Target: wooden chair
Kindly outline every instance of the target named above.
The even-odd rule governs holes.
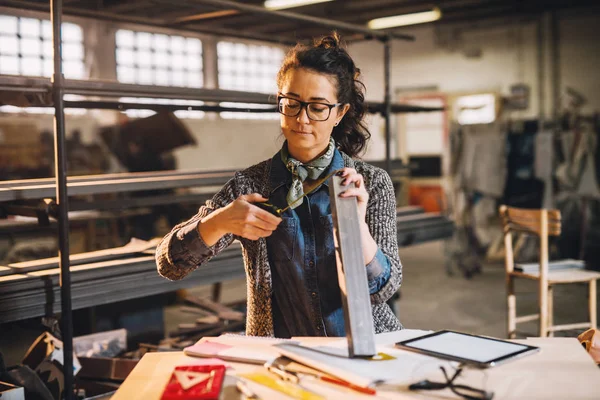
[[[554,332],[562,330],[596,327],[597,323],[596,288],[596,280],[600,278],[600,273],[579,268],[572,268],[549,270],[548,251],[548,236],[559,236],[561,231],[561,216],[559,210],[536,210],[513,208],[502,205],[499,210],[503,222],[505,245],[507,304],[507,319],[508,337],[513,339],[516,335],[516,324],[539,319],[539,333],[540,337],[553,336]],[[552,289],[555,284],[589,282],[589,322],[559,325],[553,325],[553,302]],[[514,266],[512,235],[514,231],[523,232],[540,236],[540,243],[539,272],[529,273],[515,271]],[[516,312],[516,298],[514,290],[514,278],[524,278],[539,281],[539,313],[517,317]]]

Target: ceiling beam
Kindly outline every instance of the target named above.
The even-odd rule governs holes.
[[[66,15],[81,17],[118,23],[127,23],[138,24],[152,27],[171,28],[173,27],[166,21],[159,19],[130,16],[116,13],[70,7],[64,7],[62,12]],[[245,33],[239,29],[230,29],[208,28],[201,26],[197,26],[193,28],[179,29],[177,30],[183,33],[200,33],[215,36],[247,39],[286,45],[295,45],[294,41],[268,35]],[[25,9],[45,12],[49,12],[49,4],[23,0],[0,0],[0,6],[19,9]]]
[[[239,11],[235,10],[219,10],[221,11],[216,11],[197,14],[193,15],[174,19],[171,23],[173,25],[184,25],[202,20],[203,21],[212,19],[212,20],[239,14]]]
[[[346,23],[334,20],[323,19],[295,13],[280,11],[272,11],[265,8],[227,0],[152,0],[154,3],[187,6],[193,8],[203,5],[209,5],[226,9],[232,9],[257,15],[278,18],[276,17],[327,27],[331,29],[339,29],[352,32],[361,33],[368,37],[376,38],[382,40],[388,40],[391,38],[414,41],[414,36],[403,34],[396,34],[390,35],[389,33],[373,30],[360,26]]]

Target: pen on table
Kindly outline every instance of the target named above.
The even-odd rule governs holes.
[[[239,392],[244,396],[244,400],[248,399],[259,400],[260,400],[260,397],[253,392],[248,386],[245,382],[238,378],[236,383],[236,387]]]
[[[323,381],[342,386],[364,394],[376,395],[377,391],[373,388],[356,385],[349,382],[328,376],[324,375],[315,375],[315,377]]]
[[[270,363],[266,363],[265,366],[269,372],[276,374],[280,378],[285,381],[291,382],[295,384],[299,384],[299,377],[294,373],[286,370],[283,366],[277,365]]]
[[[315,373],[301,372],[305,375],[310,375],[322,381],[338,385],[364,394],[374,395],[377,393],[375,389],[368,387],[359,386],[346,381],[323,374]],[[264,365],[269,371],[278,375],[282,379],[295,383],[299,383],[299,376],[295,373],[288,371],[283,365],[268,363]]]

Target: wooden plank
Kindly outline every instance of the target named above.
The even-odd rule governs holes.
[[[515,318],[515,322],[518,323],[522,323],[539,320],[540,317],[539,314],[529,314],[531,315],[527,315],[518,317]]]
[[[329,186],[331,207],[334,224],[333,230],[336,253],[338,276],[343,306],[348,347],[350,357],[368,357],[376,354],[374,330],[367,276],[360,234],[360,225],[358,209],[356,198],[340,198],[339,194],[349,187],[341,185],[343,177],[333,176],[332,182]]]

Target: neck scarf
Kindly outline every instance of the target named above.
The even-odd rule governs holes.
[[[281,150],[281,158],[286,167],[292,174],[292,184],[286,198],[289,206],[293,209],[297,207],[303,203],[303,194],[304,196],[303,182],[308,178],[312,180],[318,179],[330,164],[333,158],[335,150],[335,142],[333,138],[330,138],[329,146],[323,155],[307,163],[303,163],[293,158],[288,152],[287,141],[283,146]]]

